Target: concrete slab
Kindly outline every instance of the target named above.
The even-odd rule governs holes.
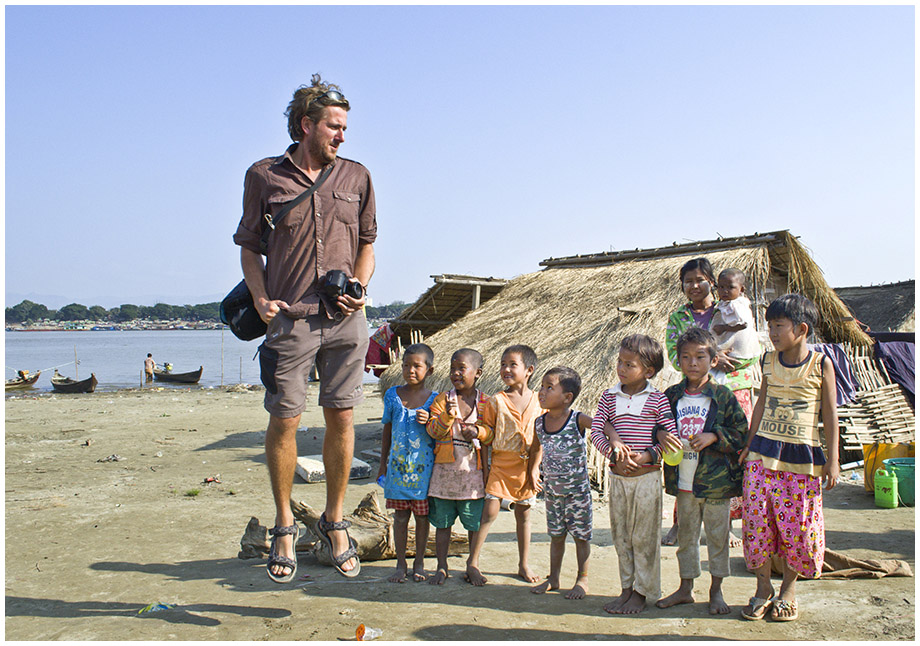
[[[295,473],[308,483],[325,482],[325,470],[321,453],[320,455],[302,456],[298,456],[295,469]],[[350,479],[356,479],[369,478],[371,475],[371,468],[368,463],[353,457]]]
[[[368,460],[380,461],[380,449],[369,449],[360,451],[360,455],[364,458]]]

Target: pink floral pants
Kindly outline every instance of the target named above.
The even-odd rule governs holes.
[[[825,536],[820,477],[771,470],[764,468],[760,460],[746,462],[743,484],[743,537],[744,555],[747,567],[752,570],[760,568],[775,554],[784,560],[790,569],[805,578],[818,578],[824,561]]]

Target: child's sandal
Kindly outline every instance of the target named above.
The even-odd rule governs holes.
[[[767,598],[750,597],[748,607],[744,608],[741,613],[743,618],[753,621],[762,620],[773,604],[773,597]]]
[[[771,614],[771,620],[779,622],[787,622],[796,620],[798,618],[797,605],[797,600],[789,601],[781,599],[775,601]],[[777,614],[780,612],[785,613],[790,613],[788,614]]]

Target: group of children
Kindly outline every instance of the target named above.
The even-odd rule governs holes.
[[[817,309],[808,299],[791,293],[774,301],[765,312],[774,351],[763,356],[763,381],[750,425],[731,391],[712,377],[720,344],[710,331],[694,326],[680,336],[676,347],[683,380],[662,393],[650,384],[665,362],[660,343],[639,333],[622,339],[617,362],[618,385],[602,393],[594,418],[571,408],[581,389],[581,378],[571,367],[557,366],[545,372],[537,393],[528,388],[538,360],[527,345],[512,345],[501,355],[501,378],[507,388],[489,397],[475,387],[484,367],[481,353],[467,347],[450,356],[450,390],[436,395],[424,386],[433,363],[432,349],[421,343],[405,348],[402,367],[405,384],[386,391],[380,476],[384,476],[386,507],[395,510],[396,571],[390,581],[424,580],[441,585],[449,575],[447,557],[452,527],[458,517],[469,534],[470,551],[464,578],[475,586],[487,583],[479,567],[482,550],[503,499],[510,502],[516,521],[519,576],[530,583],[539,581],[529,566],[530,510],[542,490],[550,545],[550,574],[532,593],[558,589],[567,534],[575,540],[578,574],[565,598],[580,599],[588,593],[588,565],[593,522],[585,437],[611,461],[610,520],[623,591],[603,609],[613,614],[635,614],[652,602],[662,608],[693,601],[693,581],[701,574],[699,545],[701,528],[705,528],[710,576],[709,613],[729,613],[720,585],[729,574],[730,498],[743,496],[743,551],[748,568],[757,574],[757,589],[742,613],[745,619],[796,619],[795,580],[819,576],[825,547],[820,478],[833,488],[839,473],[834,377],[831,361],[808,349],[805,341],[817,322]],[[660,599],[660,526],[662,514],[662,470],[665,491],[677,498],[679,588]],[[423,567],[429,522],[436,530],[437,572],[429,577]],[[777,596],[769,578],[773,554],[784,561],[783,583]],[[416,518],[416,555],[410,574],[406,557],[410,515]],[[818,428],[819,413],[825,424],[828,456],[822,451]],[[734,333],[749,327],[728,316],[725,332]]]

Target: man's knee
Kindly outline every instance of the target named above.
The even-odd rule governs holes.
[[[323,407],[325,421],[327,427],[327,431],[340,432],[345,432],[353,429],[354,408],[337,408]]]
[[[267,436],[272,435],[277,437],[291,434],[295,434],[300,422],[300,416],[286,418],[270,415],[269,423],[266,431]]]

